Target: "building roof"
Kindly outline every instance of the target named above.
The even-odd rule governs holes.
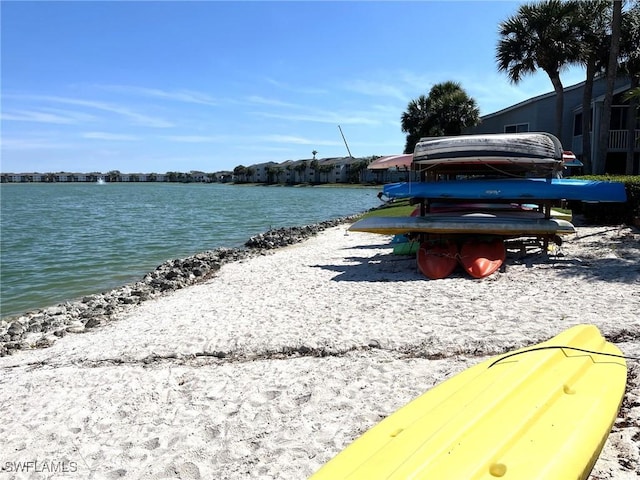
[[[539,95],[504,108],[498,111],[481,116],[482,119],[490,118],[507,112],[538,101],[542,99],[554,97],[556,94],[555,90]],[[562,88],[565,93],[579,88],[583,88],[586,82],[581,80],[581,82]],[[630,88],[630,82],[620,86],[614,90],[614,94],[617,94]],[[602,74],[600,74],[595,77],[594,81],[605,81],[607,77]],[[603,100],[605,94],[592,98],[592,103]],[[617,78],[626,78],[620,76]],[[582,108],[581,104],[578,108]]]
[[[548,98],[552,97],[556,95],[555,90],[547,93],[541,94],[518,103],[504,108],[498,111],[481,116],[481,118],[489,118],[495,116],[500,115],[509,111],[514,110],[528,104],[534,103],[544,98]],[[580,83],[564,88],[564,92],[578,88],[584,85],[584,81],[580,82]]]
[[[410,168],[411,164],[413,160],[413,154],[400,154],[398,155],[394,155],[382,157],[375,160],[366,167],[371,170],[384,170],[395,167],[400,168]]]

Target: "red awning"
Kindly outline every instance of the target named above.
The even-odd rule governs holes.
[[[366,167],[371,170],[384,170],[395,167],[403,169],[405,168],[410,169],[413,158],[413,154],[404,154],[400,155],[395,155],[382,157],[375,160]]]

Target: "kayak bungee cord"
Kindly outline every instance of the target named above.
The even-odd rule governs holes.
[[[494,361],[487,367],[490,368],[506,359],[527,353],[545,350],[560,349],[566,354],[563,350],[570,350],[588,354],[591,355],[600,355],[618,358],[628,360],[640,361],[640,357],[601,352],[585,349],[575,347],[557,345],[538,347],[511,353]]]

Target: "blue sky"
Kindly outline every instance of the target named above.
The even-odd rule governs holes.
[[[212,172],[256,163],[311,158],[314,149],[320,158],[348,155],[339,130],[340,125],[354,157],[402,153],[405,137],[400,128],[400,117],[411,100],[429,92],[434,83],[455,80],[476,100],[483,116],[536,95],[553,91],[547,76],[541,72],[514,86],[494,65],[499,22],[516,13],[519,2],[504,1],[340,2],[188,2],[114,1],[96,2],[2,1],[1,8],[2,172],[83,172],[119,170],[128,173],[142,173],[197,170]],[[583,71],[576,68],[562,74],[565,86],[583,81]]]

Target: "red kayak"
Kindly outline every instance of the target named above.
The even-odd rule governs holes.
[[[447,277],[453,272],[457,265],[458,250],[455,243],[449,242],[450,243],[432,244],[424,243],[420,245],[417,255],[417,262],[419,270],[426,276],[431,279],[442,279]]]
[[[483,278],[489,276],[500,268],[504,261],[506,256],[506,251],[503,240],[500,237],[489,241],[476,239],[469,239],[462,246],[460,251],[459,260],[464,269],[474,278]]]

